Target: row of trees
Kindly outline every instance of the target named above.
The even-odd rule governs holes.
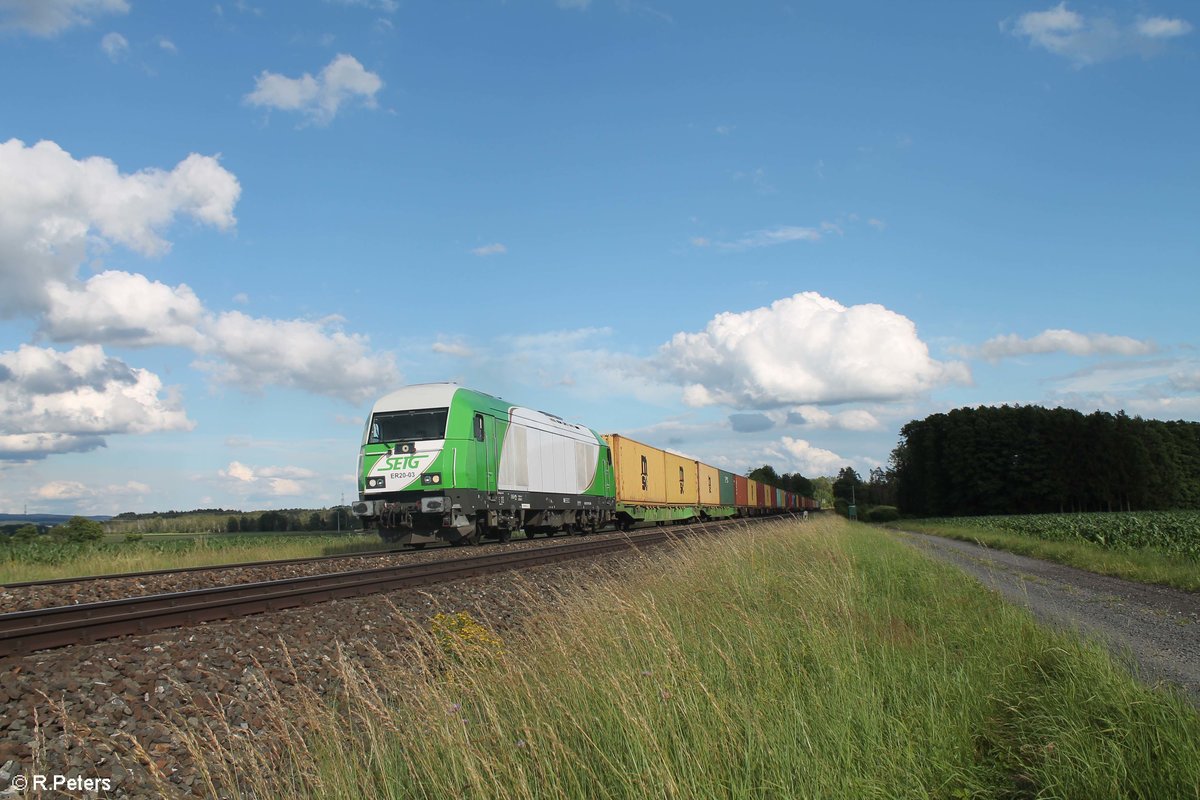
[[[893,470],[879,467],[870,470],[868,480],[864,482],[855,469],[848,466],[841,469],[832,483],[832,491],[835,501],[844,505],[856,504],[869,507],[876,506],[885,506],[894,507],[897,503],[895,474]]]
[[[901,440],[892,454],[896,498],[903,513],[928,516],[1200,508],[1200,423],[1148,420],[1100,411],[1087,415],[1071,409],[1028,406],[961,408],[910,422],[901,429]]]
[[[824,476],[809,478],[799,473],[785,473],[781,475],[770,465],[764,465],[748,472],[748,478],[803,496],[813,498],[824,508],[832,507],[834,503],[833,478]]]
[[[337,530],[348,531],[355,527],[356,520],[346,507],[338,507],[327,511],[297,512],[269,511],[255,514],[241,514],[228,516],[224,529],[230,533],[246,532],[333,531]]]
[[[356,525],[356,520],[345,506],[329,509],[287,509],[258,512],[243,512],[235,510],[206,509],[189,512],[174,512],[143,514],[122,513],[105,523],[106,532],[120,534],[170,533],[226,533],[288,532],[352,530]]]
[[[758,482],[803,496],[813,497],[814,487],[813,481],[799,473],[787,473],[780,475],[771,465],[764,465],[748,472],[747,477]]]
[[[104,537],[104,527],[100,522],[80,516],[74,516],[64,523],[52,527],[30,523],[0,526],[0,530],[4,543],[16,545],[34,541],[43,536],[55,541],[74,542],[98,541]]]

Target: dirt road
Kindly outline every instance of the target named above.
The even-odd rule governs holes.
[[[957,565],[1010,600],[1029,608],[1039,620],[1101,639],[1144,680],[1152,685],[1162,682],[1179,686],[1194,703],[1200,707],[1200,595],[1163,587],[1131,582],[964,542],[904,531],[897,537],[935,557]]]

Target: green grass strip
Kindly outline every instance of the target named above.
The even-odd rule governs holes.
[[[44,536],[34,542],[0,547],[0,584],[81,576],[217,565],[242,562],[311,557],[382,549],[386,547],[377,536],[293,535],[219,535],[189,537],[172,540],[147,540],[127,542],[56,542]]]

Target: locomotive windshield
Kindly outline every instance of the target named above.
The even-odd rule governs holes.
[[[378,413],[374,414],[369,428],[367,443],[392,442],[402,440],[424,440],[444,438],[447,422],[448,408],[442,408]]]

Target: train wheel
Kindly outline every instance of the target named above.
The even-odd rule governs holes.
[[[498,531],[498,541],[502,544],[506,544],[511,540],[512,530],[508,528],[500,528]]]

